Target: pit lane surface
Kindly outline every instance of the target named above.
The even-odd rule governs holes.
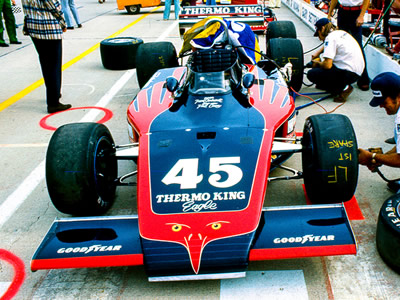
[[[29,38],[22,35],[20,26],[17,36],[24,44],[0,49],[0,127],[0,249],[5,249],[23,261],[25,265],[24,270],[17,269],[18,275],[25,274],[24,282],[17,294],[15,299],[131,299],[135,298],[180,299],[198,298],[217,299],[251,299],[256,298],[264,299],[400,299],[399,276],[388,268],[381,260],[375,248],[375,233],[377,217],[381,205],[391,194],[382,180],[364,168],[360,169],[359,183],[356,196],[363,218],[351,221],[358,243],[358,256],[313,258],[250,263],[248,275],[245,279],[164,283],[149,283],[143,267],[59,270],[30,272],[29,265],[33,253],[56,217],[67,217],[55,210],[50,201],[44,180],[44,160],[48,142],[53,131],[45,129],[38,124],[46,115],[45,94],[36,52]],[[124,71],[112,71],[102,68],[98,43],[107,37],[122,36],[140,37],[146,42],[164,40],[173,42],[179,51],[181,45],[176,20],[162,21],[162,9],[148,8],[138,15],[128,15],[123,11],[116,11],[116,2],[107,2],[101,5],[94,1],[80,0],[76,2],[84,28],[66,32],[64,36],[64,63],[62,101],[82,108],[52,116],[46,120],[46,124],[56,127],[67,123],[81,121],[99,121],[104,113],[86,107],[101,106],[112,112],[113,116],[106,124],[110,129],[117,144],[127,143],[126,108],[139,89],[134,70]],[[393,134],[392,119],[381,109],[368,107],[372,92],[362,92],[356,88],[347,103],[338,108],[336,112],[348,115],[352,119],[360,147],[383,146],[385,151],[391,147],[382,141]],[[306,204],[301,180],[293,181],[271,182],[268,187],[266,205],[283,205]],[[319,44],[318,40],[312,36],[312,32],[287,9],[283,7],[275,10],[279,20],[290,20],[294,22],[305,52]],[[135,187],[118,187],[116,202],[108,215],[135,214]],[[12,264],[0,253],[0,295],[6,290],[15,276]],[[304,120],[308,115],[325,112],[320,106],[313,105],[300,111],[297,122],[297,130],[302,131]],[[288,166],[301,169],[301,156],[297,153],[287,162]],[[328,111],[335,109],[338,105],[329,99],[319,103]],[[130,162],[124,162],[120,164],[121,173],[134,167]],[[383,168],[384,174],[391,178],[399,176],[394,170]],[[301,97],[296,100],[297,105],[308,103],[308,99]],[[311,88],[303,87],[302,92],[316,92]],[[23,23],[21,13],[17,18],[17,24]],[[270,175],[287,174],[277,170]],[[261,48],[265,50],[264,41],[261,37]],[[311,57],[308,52],[305,62]]]

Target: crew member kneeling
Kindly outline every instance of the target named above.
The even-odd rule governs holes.
[[[363,71],[365,64],[360,46],[354,38],[348,33],[342,30],[337,30],[328,18],[322,18],[317,21],[315,25],[316,29],[314,36],[318,36],[321,41],[324,41],[324,46],[314,54],[312,56],[313,68],[307,72],[307,77],[311,82],[316,84],[316,88],[325,90],[335,96],[334,99],[335,102],[345,102],[353,90],[351,84],[357,81],[360,77]]]

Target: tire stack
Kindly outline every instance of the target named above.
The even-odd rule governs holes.
[[[136,67],[136,53],[139,46],[143,44],[143,40],[139,38],[129,37],[119,37],[117,38],[112,38],[103,40],[100,44],[100,50],[102,63],[105,68],[111,70],[125,70],[132,69]]]

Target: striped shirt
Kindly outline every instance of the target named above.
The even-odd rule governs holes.
[[[61,3],[57,0],[22,0],[22,4],[25,16],[24,25],[24,34],[31,36],[33,38],[49,40],[58,40],[62,39],[62,29],[67,27],[66,26],[61,9]]]

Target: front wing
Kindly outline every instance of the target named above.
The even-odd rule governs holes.
[[[143,247],[149,243],[140,237],[137,216],[119,216],[117,217],[101,217],[75,218],[55,220],[47,234],[34,255],[31,262],[31,270],[69,268],[77,268],[146,265],[146,261],[150,261],[152,257],[145,257]],[[259,226],[249,240],[248,251],[241,254],[237,259],[246,261],[282,259],[334,255],[356,254],[356,243],[344,206],[339,204],[331,205],[279,207],[264,208]],[[177,280],[217,278],[227,278],[227,274],[226,261],[231,262],[230,251],[222,251],[224,243],[220,241],[217,248],[212,242],[204,248],[205,253],[208,247],[214,251],[218,249],[225,253],[225,263],[221,263],[221,255],[215,263],[212,274],[191,275],[174,273],[174,263],[188,263],[188,258],[182,250],[180,245],[172,244],[171,251],[178,249],[180,259],[169,260],[158,259],[163,265],[159,268],[171,270],[168,277],[164,275],[164,279],[173,278]],[[234,270],[232,277],[237,277],[238,272],[244,272],[246,265],[242,270]],[[152,268],[158,267],[153,264]]]

